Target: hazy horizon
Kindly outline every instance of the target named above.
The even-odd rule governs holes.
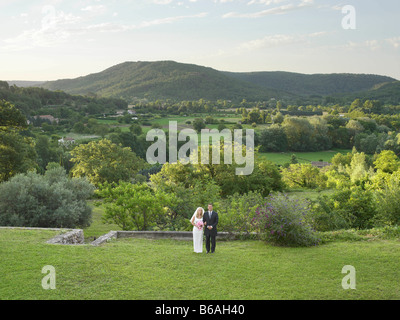
[[[0,80],[12,82],[33,82],[31,83],[37,82],[41,83],[50,81],[65,80],[88,76],[90,74],[83,74],[79,76],[74,78],[63,78],[47,80],[36,80],[14,79],[0,79]],[[301,72],[303,73],[296,72],[277,70],[255,70],[251,71],[242,71],[242,73],[246,73],[269,72],[280,72],[295,73],[307,75],[328,74],[347,74],[345,73],[347,72],[339,73],[309,73]],[[177,63],[181,63],[182,62],[171,60],[164,60],[146,61],[142,60],[140,61],[126,61],[116,64],[116,65],[124,63],[129,62],[151,62],[168,61],[172,61]],[[379,74],[359,73],[347,73],[348,74],[371,75],[384,76],[388,76],[386,75]],[[94,72],[91,74],[99,73],[104,71],[111,67],[116,66],[114,65],[105,69]],[[218,71],[225,72],[235,72],[237,71],[223,70],[219,70],[215,69]],[[394,79],[398,81],[400,81],[399,79],[392,77]],[[184,63],[187,64],[193,64],[191,63]],[[204,67],[210,67],[208,66],[201,66]]]
[[[131,0],[116,1],[94,0],[71,1],[61,0],[38,0],[29,2],[20,0],[4,0],[0,5],[0,17],[4,26],[0,32],[0,79],[11,81],[47,81],[75,78],[99,72],[125,61],[153,61],[170,60],[210,67],[219,71],[242,72],[281,71],[308,74],[330,74],[335,73],[374,74],[400,79],[400,21],[397,17],[400,11],[400,2],[393,0],[354,0],[350,2],[338,0]],[[355,10],[349,11],[347,4]]]

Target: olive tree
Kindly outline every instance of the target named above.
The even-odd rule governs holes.
[[[85,227],[90,226],[92,211],[89,205],[88,207],[87,201],[93,193],[93,187],[86,179],[80,178],[69,178],[63,168],[57,165],[49,165],[45,175],[42,175],[32,172],[25,174],[19,174],[11,178],[8,182],[4,182],[0,184],[0,225],[7,226],[30,227],[49,227],[66,228]]]

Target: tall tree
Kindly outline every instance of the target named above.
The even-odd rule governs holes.
[[[196,118],[193,122],[192,124],[194,129],[198,132],[200,133],[202,129],[204,129],[206,127],[203,119],[199,118]]]
[[[261,131],[259,139],[260,139],[260,143],[261,147],[260,152],[282,152],[287,150],[288,144],[286,135],[283,128],[279,125],[271,125],[271,126]]]
[[[315,151],[316,147],[315,139],[314,134],[314,128],[307,119],[296,117],[286,117],[282,125],[286,134],[289,149],[293,151]]]
[[[111,142],[110,140],[104,139],[103,140],[91,142],[85,145],[81,145],[73,149],[71,152],[72,157],[71,162],[75,163],[75,164],[71,171],[74,177],[80,177],[86,176],[90,182],[96,185],[107,182],[129,181],[137,171],[144,167],[144,161],[138,157],[136,155],[130,148],[124,148]]]
[[[400,161],[396,154],[393,151],[389,150],[384,150],[379,154],[374,162],[375,167],[376,169],[386,173],[390,173],[390,174],[396,171],[400,168]]]
[[[8,132],[13,131],[20,131],[28,127],[26,118],[16,107],[3,99],[0,103],[0,131],[6,131]]]
[[[24,173],[31,169],[36,168],[36,164],[34,160],[36,157],[35,151],[33,147],[33,142],[31,138],[25,137],[20,134],[21,131],[27,128],[27,123],[26,119],[19,110],[11,104],[3,100],[0,103],[0,182],[8,180],[11,177],[18,173]]]

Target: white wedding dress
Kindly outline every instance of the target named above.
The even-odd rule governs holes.
[[[202,253],[203,249],[203,229],[200,230],[200,229],[195,226],[193,226],[193,238],[194,252],[197,253]],[[194,224],[196,225],[198,222],[203,220],[202,218],[198,218],[194,215],[192,218],[194,217]]]

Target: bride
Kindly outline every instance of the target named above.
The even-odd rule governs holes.
[[[194,227],[193,228],[193,238],[194,252],[198,253],[202,253],[203,249],[203,220],[204,210],[202,207],[198,207],[200,208],[197,208],[191,219],[191,222]]]

